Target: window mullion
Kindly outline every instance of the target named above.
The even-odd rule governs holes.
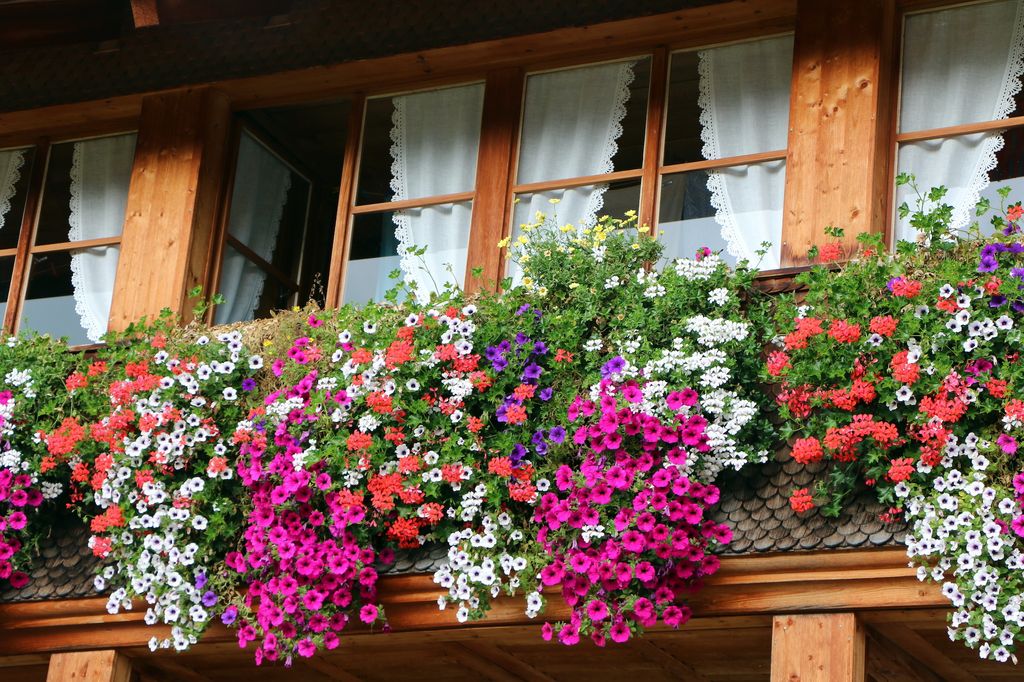
[[[31,175],[19,233],[19,239],[12,274],[11,285],[8,294],[7,305],[3,325],[4,331],[12,333],[16,332],[26,286],[32,244],[41,202],[42,193],[49,161],[50,143],[49,139],[43,139],[36,143]]]
[[[342,169],[339,187],[338,205],[328,278],[326,296],[326,307],[333,308],[341,305],[349,247],[349,236],[351,231],[352,211],[355,201],[356,184],[366,107],[366,97],[361,95],[353,99],[349,116]]]
[[[655,226],[656,221],[660,180],[659,169],[662,158],[662,150],[667,102],[667,94],[669,53],[667,48],[661,47],[654,52],[651,67],[650,86],[646,121],[641,192],[638,220],[639,225]],[[649,234],[657,234],[653,229]]]

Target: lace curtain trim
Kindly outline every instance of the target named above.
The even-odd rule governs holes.
[[[620,63],[616,78],[616,84],[611,117],[605,138],[601,143],[602,149],[600,163],[594,174],[613,172],[613,159],[618,149],[617,141],[623,132],[622,122],[627,113],[626,106],[630,96],[629,88],[635,77],[634,68],[635,61]],[[398,97],[394,101],[390,134],[391,144],[390,151],[392,159],[390,187],[393,194],[393,201],[408,199],[408,185],[406,173],[410,160],[415,165],[415,159],[407,159],[404,138],[406,115],[404,98]],[[400,211],[394,215],[395,234],[401,270],[405,275],[405,281],[410,284],[415,283],[414,270],[419,266],[412,252],[411,218]],[[575,218],[581,224],[594,224],[598,212],[604,207],[604,195],[609,185],[603,184],[595,187],[588,197],[583,215]],[[432,172],[425,168],[417,172]]]
[[[21,169],[24,163],[24,150],[17,150],[10,152],[12,159],[8,162],[5,177],[0,178],[0,228],[4,227],[6,216],[11,208],[11,202],[15,193],[16,186],[21,176]]]
[[[699,82],[698,105],[700,110],[699,123],[701,127],[702,153],[705,159],[717,159],[721,157],[718,139],[717,122],[713,112],[714,89],[709,52],[703,50],[698,52],[698,70]],[[708,175],[707,187],[710,193],[710,203],[715,212],[715,219],[721,229],[721,235],[726,244],[726,250],[732,256],[739,259],[744,257],[739,236],[739,228],[732,210],[726,186],[725,177],[719,171],[709,170]]]
[[[980,199],[981,194],[990,184],[989,174],[998,166],[997,154],[1004,146],[1005,142],[1002,133],[988,134],[981,142],[977,163],[962,197],[954,209],[951,219],[951,230],[957,230],[966,227],[972,220],[974,208]],[[1014,112],[1016,95],[1021,91],[1024,72],[1024,0],[1018,0],[1017,8],[1007,61],[999,96],[993,112],[992,120],[1007,118]]]
[[[88,338],[97,343],[106,331],[107,320],[100,320],[88,303],[85,287],[85,252],[72,252],[71,261],[73,295],[75,302],[75,309]],[[82,241],[82,202],[83,188],[81,164],[82,143],[76,142],[73,147],[72,165],[70,173],[70,189],[69,241]]]
[[[610,123],[608,127],[606,137],[602,144],[602,150],[599,167],[594,174],[610,173],[614,171],[613,159],[618,150],[618,140],[624,131],[622,123],[627,113],[626,106],[631,94],[629,89],[635,78],[634,66],[636,61],[620,63],[616,76],[616,85]],[[578,221],[579,226],[592,226],[596,222],[597,216],[604,206],[604,196],[609,186],[605,183],[594,187],[589,196],[582,216],[566,218],[571,221]]]

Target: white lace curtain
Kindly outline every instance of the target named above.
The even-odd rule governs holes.
[[[24,149],[0,151],[0,229],[4,226],[6,217],[11,208],[11,203],[14,197],[16,186],[21,176],[21,171],[24,161]]]
[[[129,184],[136,142],[136,134],[129,134],[74,142],[70,189],[69,241],[79,241],[120,235],[123,229]],[[119,246],[105,246],[72,252],[71,264],[76,312],[89,340],[97,343],[106,332],[117,267]]]
[[[1020,91],[1024,60],[1024,0],[1003,0],[994,2],[914,15],[908,18],[905,28],[900,121],[901,133],[1004,118],[1014,113],[1014,96]],[[952,227],[959,230],[973,221],[973,208],[989,181],[989,172],[996,167],[996,154],[1004,145],[1000,132],[989,132],[903,144],[898,152],[899,171],[914,174],[922,191],[942,184],[949,189],[945,201],[954,207]],[[897,239],[913,240],[917,235],[907,219],[897,222]],[[905,201],[913,205],[916,197],[908,186],[897,189],[897,205]]]
[[[272,262],[284,208],[292,181],[292,172],[288,166],[248,133],[244,131],[240,138],[227,232],[267,262]],[[214,320],[219,324],[253,319],[268,276],[267,272],[228,244],[225,248],[220,277],[219,292],[225,297],[225,303],[217,307]],[[294,235],[299,240],[303,235]]]
[[[793,36],[774,38],[699,51],[699,95],[702,153],[707,160],[787,148],[789,99],[792,68]],[[779,268],[785,176],[785,161],[774,161],[713,171],[709,173],[708,184],[716,219],[729,255],[757,263],[756,252],[764,241],[772,243],[769,252],[759,264],[762,269]]]
[[[477,155],[480,133],[484,89],[481,84],[411,94],[394,97],[391,137],[392,174],[391,185],[394,201],[442,195],[472,190],[475,183]],[[472,204],[464,202],[397,211],[393,216],[398,250],[397,257],[407,283],[414,287],[420,300],[424,301],[450,281],[462,286],[466,267]],[[357,272],[350,273],[349,283],[357,287],[360,279],[375,286],[374,292],[366,291],[363,300],[381,297],[392,284],[385,276],[391,268],[383,267],[377,258],[366,264],[376,271],[367,278],[361,278]],[[412,255],[408,250],[413,247],[427,247],[422,257]]]
[[[617,150],[634,75],[634,62],[619,62],[533,75],[529,78],[526,95],[517,182],[521,184],[608,173],[613,171],[613,158]],[[556,212],[559,222],[580,225],[592,225],[603,205],[607,185],[603,185],[551,191],[522,197],[517,211],[523,220],[532,220],[537,211],[550,215]],[[554,207],[548,202],[549,198],[558,198],[561,202]]]

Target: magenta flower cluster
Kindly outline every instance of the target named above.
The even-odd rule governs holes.
[[[324,460],[296,467],[296,461],[310,445],[304,425],[315,417],[313,409],[293,409],[270,434],[259,424],[235,434],[241,440],[239,474],[251,494],[252,506],[244,532],[244,550],[227,554],[226,564],[244,576],[248,588],[241,608],[228,607],[221,620],[236,627],[240,647],[256,641],[255,662],[283,660],[289,666],[293,656],[310,657],[319,649],[335,649],[339,644],[339,633],[353,619],[372,625],[384,616],[376,603],[377,561],[390,561],[387,550],[378,554],[363,535],[364,506],[346,501],[336,492]],[[288,397],[302,400],[307,407],[315,376],[311,374],[287,391]]]
[[[14,588],[19,589],[28,583],[28,575],[21,571],[15,570],[13,559],[22,547],[19,535],[27,526],[27,517],[24,510],[40,506],[44,498],[37,488],[33,486],[32,479],[28,474],[14,474],[10,469],[0,468],[0,524],[0,580],[7,579]]]
[[[571,646],[587,635],[600,647],[608,641],[623,642],[659,621],[675,629],[690,619],[690,608],[679,603],[682,597],[719,568],[719,559],[708,552],[713,546],[730,542],[731,532],[727,526],[705,519],[705,510],[719,499],[718,488],[693,482],[685,475],[693,454],[708,449],[704,419],[692,410],[699,396],[691,390],[673,392],[653,403],[645,397],[644,386],[632,381],[620,384],[606,378],[599,385],[600,396],[597,402],[577,397],[569,411],[570,420],[579,422],[572,439],[581,451],[579,466],[562,465],[556,473],[555,490],[543,495],[533,517],[541,526],[537,539],[552,558],[540,573],[543,586],[560,586],[563,598],[572,610],[569,622],[544,625],[543,635]]]

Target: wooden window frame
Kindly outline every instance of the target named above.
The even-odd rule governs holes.
[[[899,173],[898,158],[900,148],[903,144],[989,132],[1003,133],[1009,130],[1024,127],[1024,111],[1007,118],[953,125],[905,132],[899,130],[903,84],[903,70],[906,21],[911,16],[985,4],[994,0],[902,0],[897,10],[898,44],[898,58],[894,60],[893,89],[891,100],[891,137],[889,145],[891,156],[891,169],[887,203],[887,219],[884,229],[884,240],[891,248],[895,246],[895,238],[897,218],[895,200],[896,194],[895,179]]]
[[[30,141],[17,142],[17,137],[7,138],[1,148],[5,150],[31,149],[33,154],[24,207],[18,227],[19,231],[17,246],[0,250],[0,258],[13,257],[12,276],[7,296],[6,307],[2,322],[2,331],[6,334],[17,334],[20,330],[32,262],[34,255],[46,253],[71,253],[97,247],[118,246],[122,243],[124,222],[122,217],[121,233],[115,236],[76,241],[63,241],[44,244],[36,244],[46,181],[48,177],[53,147],[57,145],[138,133],[137,121],[118,120],[81,128],[73,128],[58,136],[42,136]],[[95,347],[99,344],[71,344],[71,349],[85,349]]]
[[[305,274],[303,270],[309,227],[310,209],[314,188],[312,174],[286,152],[255,122],[237,118],[232,125],[229,164],[225,178],[217,223],[217,233],[212,243],[210,269],[210,291],[217,292],[220,288],[224,254],[229,246],[237,251],[277,283],[289,290],[289,305],[297,305]],[[299,176],[307,183],[306,204],[299,255],[298,274],[294,282],[287,274],[257,254],[246,245],[229,233],[230,214],[241,139],[242,134],[248,134],[260,145],[277,158],[293,173]],[[206,313],[205,320],[208,324],[213,324],[217,306],[210,306]]]
[[[786,149],[674,164],[663,163],[671,55],[677,53],[792,34],[792,29],[756,32],[737,40],[699,44],[663,44],[605,49],[599,59],[597,54],[526,62],[484,74],[484,100],[477,160],[477,178],[472,190],[428,197],[363,204],[356,204],[368,100],[378,98],[481,83],[480,75],[439,78],[426,87],[421,80],[408,89],[391,86],[360,92],[353,98],[339,188],[339,201],[326,298],[327,307],[338,307],[344,299],[344,288],[354,218],[361,215],[471,201],[472,211],[464,286],[468,291],[495,287],[504,277],[505,256],[495,245],[514,230],[511,220],[517,195],[629,180],[640,181],[639,224],[657,227],[661,180],[664,176],[682,172],[719,169],[786,159]],[[631,58],[652,60],[644,124],[644,142],[640,167],[600,174],[526,183],[516,182],[527,84],[530,75],[627,60]],[[762,270],[761,277],[774,277],[790,269]]]

